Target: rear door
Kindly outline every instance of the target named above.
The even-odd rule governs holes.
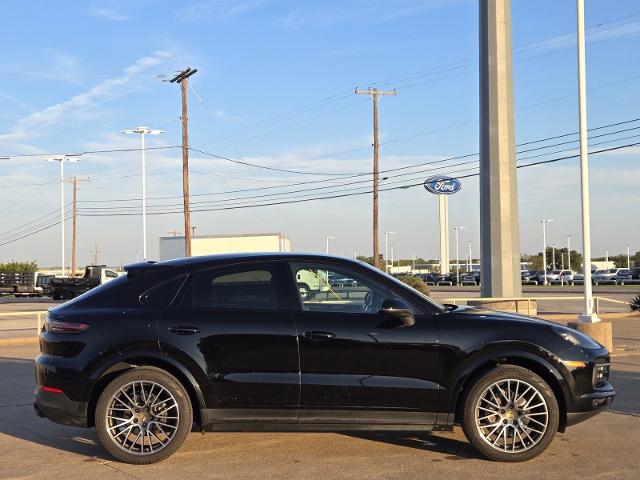
[[[168,310],[160,322],[159,337],[163,350],[187,363],[194,364],[204,373],[208,385],[201,386],[207,402],[209,420],[213,422],[264,421],[296,421],[300,384],[296,331],[291,313],[287,311],[281,285],[285,264],[277,262],[254,262],[199,271],[191,276],[180,298],[176,300],[177,306]]]

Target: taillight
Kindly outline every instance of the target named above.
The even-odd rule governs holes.
[[[48,318],[45,327],[47,332],[54,333],[79,333],[83,332],[88,329],[90,325],[88,324],[76,322],[71,322],[59,320]]]
[[[63,390],[56,388],[44,386],[39,386],[40,390],[51,393],[62,394],[64,393]]]

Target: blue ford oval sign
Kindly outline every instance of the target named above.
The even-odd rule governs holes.
[[[458,179],[444,176],[433,176],[426,179],[424,183],[424,186],[426,190],[434,194],[439,194],[450,195],[455,193],[461,190],[462,186],[461,182]]]

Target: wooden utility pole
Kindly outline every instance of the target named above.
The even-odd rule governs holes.
[[[89,181],[89,177],[80,177],[74,176],[68,178],[67,181],[72,184],[73,190],[72,213],[72,248],[71,271],[71,277],[75,276],[77,264],[77,195],[77,191],[78,183],[84,181]]]
[[[384,91],[369,87],[367,90],[361,90],[356,87],[355,94],[371,95],[373,102],[373,193],[373,258],[375,267],[380,269],[379,248],[379,233],[378,210],[379,169],[379,149],[378,126],[378,97],[381,95],[398,95],[395,89],[391,91]],[[387,260],[385,257],[385,265]]]
[[[169,83],[179,83],[181,87],[182,111],[181,119],[182,121],[182,146],[183,168],[183,202],[185,230],[185,257],[191,257],[191,227],[190,214],[189,183],[188,160],[189,155],[188,134],[188,119],[187,100],[188,78],[197,72],[197,69],[188,68],[178,73]]]

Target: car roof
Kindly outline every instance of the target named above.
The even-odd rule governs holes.
[[[196,265],[205,266],[210,264],[229,263],[248,261],[281,260],[290,261],[334,261],[364,264],[364,262],[352,258],[316,253],[288,252],[251,252],[249,253],[231,253],[197,256],[180,258],[158,262],[153,264],[160,266],[173,266],[177,267],[182,266]]]
[[[174,259],[158,262],[148,261],[125,265],[124,269],[130,278],[148,274],[153,272],[158,273],[162,271],[172,271],[178,274],[189,271],[239,263],[275,260],[284,261],[331,263],[335,263],[344,265],[349,264],[366,268],[374,268],[364,262],[352,258],[314,253],[284,252],[252,252],[250,253],[234,253],[198,256]]]

